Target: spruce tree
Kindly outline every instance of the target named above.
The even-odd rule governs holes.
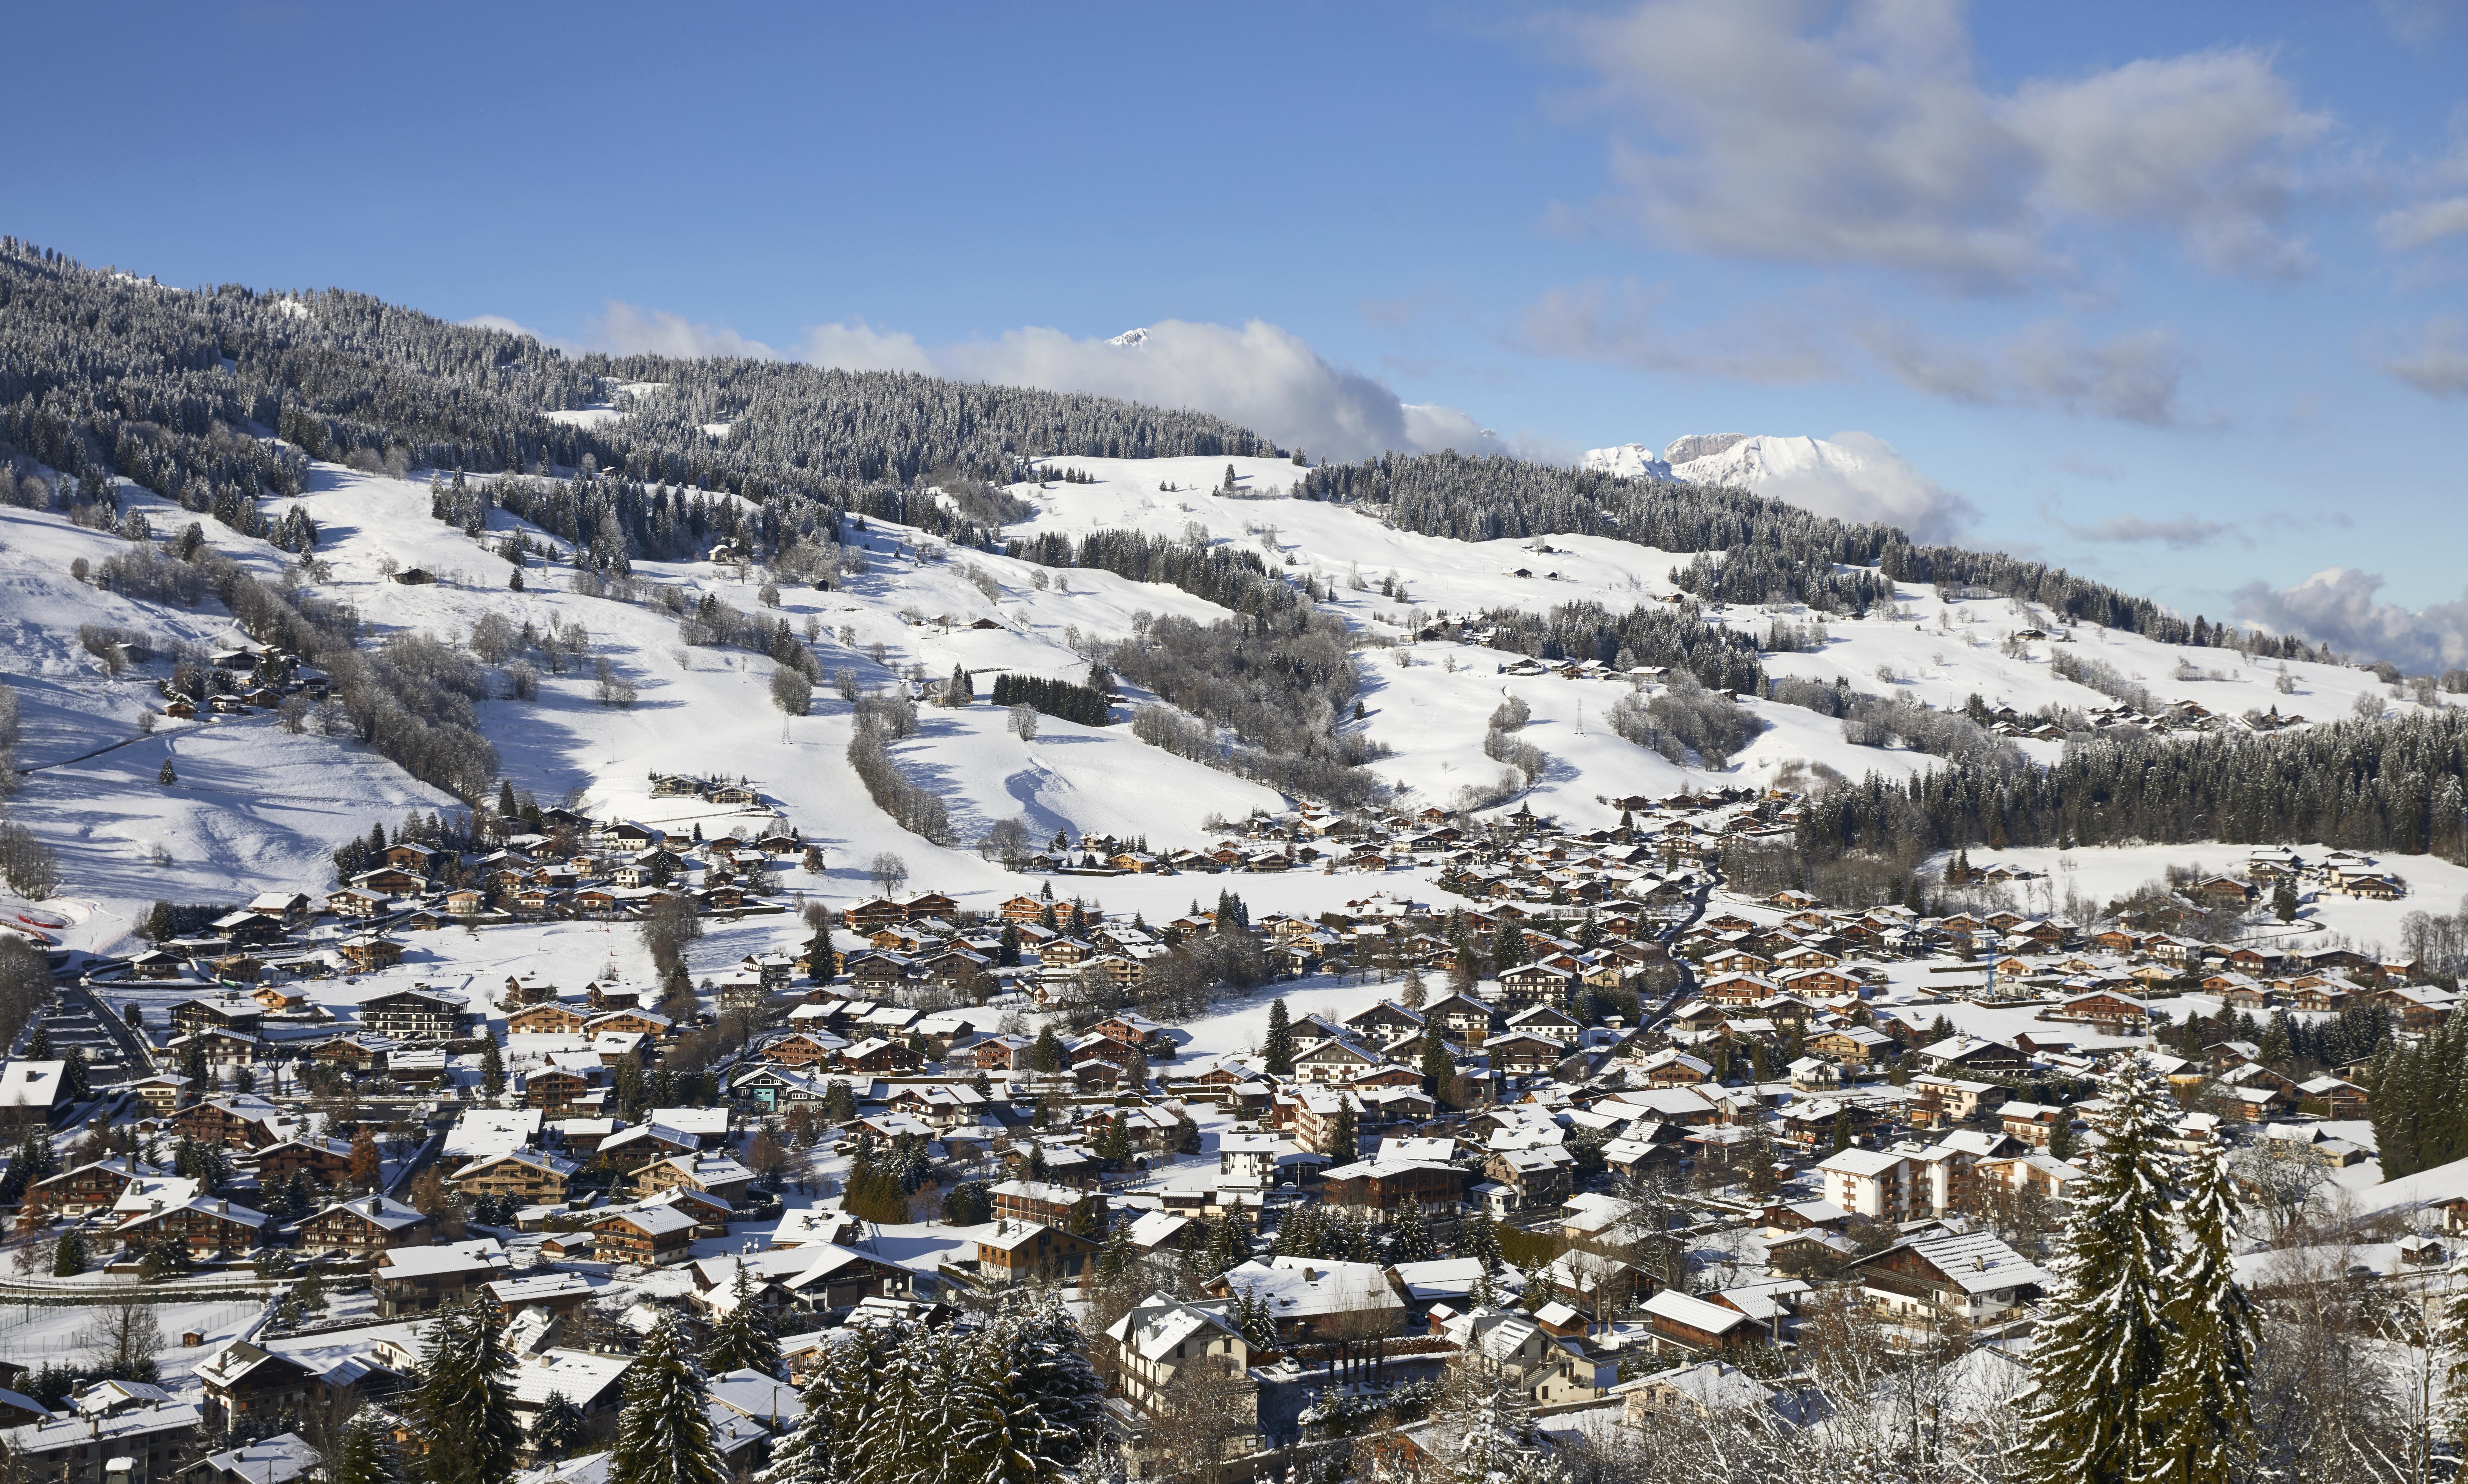
[[[2167,1271],[2174,1246],[2160,1138],[2177,1109],[2166,1084],[2144,1062],[2128,1057],[2102,1079],[2101,1144],[2091,1154],[2068,1221],[2048,1315],[2034,1351],[2037,1389],[2025,1402],[2024,1473],[2042,1484],[2132,1484],[2153,1468],[2165,1418],[2157,1405],[2168,1358]]]
[[[783,1368],[775,1325],[758,1301],[744,1263],[740,1263],[730,1287],[731,1306],[713,1327],[705,1353],[710,1369],[718,1374],[749,1368],[775,1378],[782,1374]]]
[[[51,1060],[52,1055],[51,1039],[47,1019],[37,1019],[27,1044],[25,1059],[32,1061]]]
[[[583,1443],[587,1434],[587,1420],[581,1408],[560,1391],[552,1391],[537,1416],[529,1433],[529,1442],[537,1457],[549,1462],[561,1460]]]
[[[1325,1152],[1330,1157],[1341,1163],[1351,1163],[1359,1157],[1360,1150],[1358,1116],[1353,1100],[1341,1091],[1338,1095],[1339,1104],[1329,1137],[1329,1147]]]
[[[1017,1398],[1033,1407],[1050,1437],[1047,1449],[1064,1465],[1076,1464],[1097,1436],[1104,1412],[1106,1386],[1087,1358],[1087,1339],[1072,1317],[1057,1303],[1025,1314],[1007,1316],[987,1331],[984,1345],[1009,1377]]]
[[[512,1409],[511,1358],[504,1342],[502,1328],[488,1311],[474,1306],[448,1309],[429,1329],[423,1358],[423,1382],[412,1400],[411,1414],[431,1446],[422,1464],[430,1484],[501,1484],[513,1470],[521,1437]]]
[[[364,1413],[346,1425],[337,1437],[332,1456],[325,1460],[321,1473],[327,1484],[402,1484],[403,1471],[390,1437],[370,1414]]]
[[[628,1372],[615,1442],[607,1460],[610,1484],[726,1484],[729,1473],[719,1452],[708,1415],[705,1380],[690,1340],[674,1317],[661,1321],[647,1337],[642,1352]]]
[[[88,1270],[89,1264],[82,1236],[73,1229],[62,1235],[56,1245],[53,1268],[53,1276],[67,1277],[81,1275]]]
[[[1261,1045],[1264,1069],[1274,1076],[1291,1076],[1293,1071],[1294,1039],[1291,1029],[1289,1010],[1283,998],[1279,997],[1270,1005],[1267,1031]]]
[[[1408,1199],[1389,1234],[1386,1256],[1391,1264],[1429,1261],[1436,1257],[1436,1250],[1423,1216],[1420,1200]]]
[[[492,1101],[502,1096],[507,1086],[507,1080],[501,1048],[492,1036],[486,1041],[481,1054],[481,1087],[485,1096]]]
[[[1436,1098],[1445,1096],[1455,1076],[1456,1066],[1440,1027],[1435,1023],[1427,1027],[1423,1038],[1419,1068],[1425,1090]]]
[[[2249,1399],[2259,1335],[2254,1307],[2235,1278],[2232,1257],[2236,1203],[2221,1151],[2209,1150],[2193,1154],[2186,1162],[2181,1254],[2169,1272],[2168,1336],[2163,1377],[2152,1402],[2165,1427],[2145,1476],[2149,1484],[2228,1484],[2233,1467],[2253,1443]]]
[[[852,1329],[838,1332],[824,1350],[801,1396],[802,1415],[773,1450],[769,1466],[757,1476],[759,1484],[848,1484],[855,1474],[854,1446],[859,1423],[873,1396],[873,1377],[880,1367],[881,1339],[872,1331]]]

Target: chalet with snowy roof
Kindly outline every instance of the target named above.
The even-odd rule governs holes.
[[[988,1226],[976,1228],[971,1237],[978,1272],[997,1282],[1077,1277],[1098,1249],[1098,1243],[1064,1229],[1041,1223],[999,1220]]]
[[[1889,1314],[1909,1313],[1952,1317],[1972,1323],[1989,1320],[2043,1294],[2052,1282],[2047,1273],[1986,1231],[1913,1236],[1850,1264],[1845,1275],[1857,1280],[1864,1295]]]
[[[254,1251],[273,1225],[265,1214],[220,1198],[194,1197],[178,1203],[154,1202],[148,1210],[123,1222],[112,1234],[132,1254],[166,1239],[181,1244],[194,1257],[205,1259],[233,1259]]]
[[[419,1211],[380,1196],[371,1195],[334,1203],[300,1223],[303,1244],[307,1250],[337,1252],[352,1257],[362,1257],[395,1247],[425,1244],[431,1221]]]
[[[474,1239],[459,1243],[399,1246],[378,1252],[370,1274],[380,1316],[399,1317],[425,1313],[460,1302],[490,1282],[511,1275],[511,1266],[500,1243],[493,1239]]]
[[[669,1266],[687,1259],[697,1223],[694,1218],[672,1207],[647,1206],[619,1211],[600,1219],[592,1224],[595,1259],[606,1263],[639,1266]]]

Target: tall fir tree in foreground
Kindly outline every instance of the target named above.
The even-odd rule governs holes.
[[[2250,1453],[2253,1441],[2249,1402],[2259,1333],[2254,1307],[2235,1278],[2232,1258],[2236,1207],[2221,1151],[2194,1153],[2184,1164],[2183,1240],[2178,1260],[2167,1275],[2169,1334],[2162,1379],[2152,1401],[2165,1429],[2142,1476],[2147,1484],[2227,1484],[2239,1459]]]
[[[430,1448],[421,1463],[429,1484],[501,1484],[513,1472],[521,1436],[513,1411],[512,1358],[504,1342],[502,1327],[490,1313],[473,1306],[449,1310],[430,1327],[422,1359],[423,1381],[410,1409]]]
[[[2149,1475],[2165,1418],[2159,1408],[2159,1390],[2168,1359],[2167,1276],[2174,1249],[2161,1135],[2178,1108],[2163,1081],[2140,1059],[2124,1059],[2102,1079],[2098,1125],[2105,1141],[2091,1156],[2067,1226],[2046,1324],[2035,1347],[2036,1391],[2026,1398],[2023,1474],[2039,1484],[2131,1484]]]
[[[705,1378],[691,1342],[673,1317],[655,1326],[627,1377],[616,1440],[609,1455],[608,1476],[612,1484],[726,1484],[729,1473],[719,1452],[708,1415]]]
[[[856,1475],[855,1438],[873,1394],[874,1377],[880,1364],[881,1336],[871,1331],[854,1329],[837,1333],[826,1346],[802,1393],[802,1416],[775,1447],[769,1465],[758,1477],[758,1484],[850,1484]]]

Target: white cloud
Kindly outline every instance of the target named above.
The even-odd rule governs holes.
[[[2389,212],[2377,218],[2376,231],[2387,246],[2396,251],[2415,250],[2451,237],[2468,235],[2468,195],[2424,202]]]
[[[2192,259],[2217,269],[2281,274],[2307,261],[2282,220],[2306,149],[2328,126],[2323,116],[2302,110],[2265,56],[2238,50],[2137,61],[2071,80],[2033,80],[2005,95],[1983,88],[1974,75],[1971,39],[1954,0],[1862,0],[1835,10],[1791,0],[1649,0],[1620,14],[1565,21],[1575,57],[1601,78],[1601,98],[1628,109],[1647,143],[1613,139],[1611,171],[1624,193],[1618,204],[1657,237],[1702,251],[1767,260],[1893,267],[1973,290],[2007,290],[2068,269],[2054,235],[2068,225],[2140,226],[2172,232]]]
[[[2051,217],[2142,224],[2175,232],[2195,261],[2217,270],[2273,275],[2301,271],[2311,262],[2301,242],[2284,236],[2283,226],[2302,150],[2328,128],[2327,117],[2303,110],[2267,58],[2248,51],[2217,51],[2174,58],[2138,60],[2070,82],[2026,82],[2000,109],[2007,126],[2033,147],[2043,168],[2035,194]]]
[[[933,361],[910,333],[879,331],[859,320],[853,324],[835,323],[814,326],[809,331],[803,358],[818,365],[853,371],[891,370],[931,374]]]
[[[2412,673],[2433,673],[2468,665],[2468,597],[2414,611],[2374,599],[2385,581],[2381,576],[2337,566],[2319,571],[2293,587],[2274,589],[2257,581],[2235,591],[2239,617],[2272,628],[2293,632],[2356,656],[2388,660]]]
[[[463,327],[502,332],[533,339],[545,346],[559,343],[543,333],[505,316],[493,314],[481,314],[459,322]]]
[[[1384,381],[1328,361],[1297,335],[1257,319],[1239,328],[1167,319],[1120,343],[1031,326],[996,337],[928,348],[909,332],[878,329],[860,320],[813,326],[806,332],[800,358],[839,369],[906,371],[958,379],[1092,394],[1170,408],[1205,411],[1317,457],[1353,459],[1388,451],[1507,451],[1508,445],[1465,412],[1440,405],[1407,404]],[[585,348],[615,353],[649,353],[686,358],[727,356],[783,358],[773,348],[729,329],[612,300],[589,328]],[[501,316],[485,316],[470,323],[534,334]]]
[[[819,363],[855,369],[904,369],[962,379],[1099,395],[1165,407],[1203,410],[1318,457],[1351,459],[1391,450],[1504,451],[1503,442],[1464,412],[1442,406],[1405,403],[1387,384],[1358,371],[1334,365],[1291,331],[1256,319],[1238,328],[1168,319],[1150,326],[1131,343],[1075,337],[1049,328],[1028,327],[994,338],[926,348],[910,334],[842,323],[818,327],[809,334],[808,357]]]
[[[1676,473],[1734,483],[1817,514],[1849,521],[1890,523],[1922,540],[1954,539],[1976,519],[1978,511],[1966,497],[1943,488],[1885,441],[1861,430],[1835,433],[1822,442],[1802,438],[1758,438],[1740,442]]]
[[[1907,325],[1880,321],[1861,331],[1862,342],[1898,377],[1920,391],[1968,403],[2055,407],[2069,413],[2163,426],[2184,422],[2178,393],[2192,361],[2168,330],[2152,328],[2097,343],[2083,343],[2069,328],[2056,324],[2037,325],[2006,344],[1982,351],[1927,339]]]
[[[2058,520],[2060,527],[2078,538],[2100,543],[2160,543],[2180,551],[2205,545],[2225,536],[2241,535],[2233,524],[2186,515],[2157,519],[2137,515],[2110,517],[2087,526]]]
[[[651,354],[682,358],[727,357],[782,358],[770,346],[743,337],[732,329],[691,322],[679,315],[609,300],[599,317],[591,324],[586,338],[593,349],[618,354]]]
[[[2441,316],[2428,324],[2418,346],[2405,354],[2384,361],[2385,369],[2428,395],[2437,397],[2468,397],[2468,322],[2457,316]]]
[[[1839,371],[1806,326],[1756,324],[1693,328],[1682,341],[1664,331],[1656,317],[1665,292],[1646,289],[1632,282],[1615,286],[1598,282],[1547,290],[1522,313],[1520,339],[1526,348],[1540,354],[1625,365],[1646,370],[1721,377],[1766,384],[1794,384],[1832,378]]]

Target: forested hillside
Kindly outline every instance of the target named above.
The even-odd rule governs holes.
[[[1469,541],[1566,533],[1607,536],[1671,552],[1702,554],[1673,576],[1685,590],[1710,600],[1738,603],[1793,602],[1834,612],[1860,613],[1889,600],[1893,582],[1980,588],[2040,605],[2060,618],[2133,631],[2165,643],[2233,648],[2260,656],[2302,658],[2314,652],[2297,641],[2180,618],[2153,603],[2036,561],[1940,545],[1916,546],[1895,526],[1848,523],[1735,489],[1630,478],[1510,459],[1445,453],[1385,456],[1358,464],[1316,468],[1294,490],[1297,497],[1373,505],[1405,529]]]
[[[671,554],[641,546],[649,511],[666,488],[729,491],[760,502],[786,495],[928,527],[1001,514],[1002,502],[955,511],[901,495],[931,472],[948,485],[1021,477],[1026,460],[1059,454],[1126,457],[1271,454],[1268,441],[1213,417],[1072,394],[965,384],[901,373],[848,373],[791,363],[565,354],[522,335],[465,327],[338,289],[282,295],[231,285],[187,291],[85,266],[13,239],[0,239],[0,439],[65,474],[112,473],[256,535],[255,498],[298,492],[303,455],[374,469],[418,468],[493,474],[584,469],[607,475],[606,503],[634,556]],[[589,545],[599,510],[538,520]],[[551,418],[622,398],[624,418]],[[245,436],[249,423],[281,436],[288,448]]]

